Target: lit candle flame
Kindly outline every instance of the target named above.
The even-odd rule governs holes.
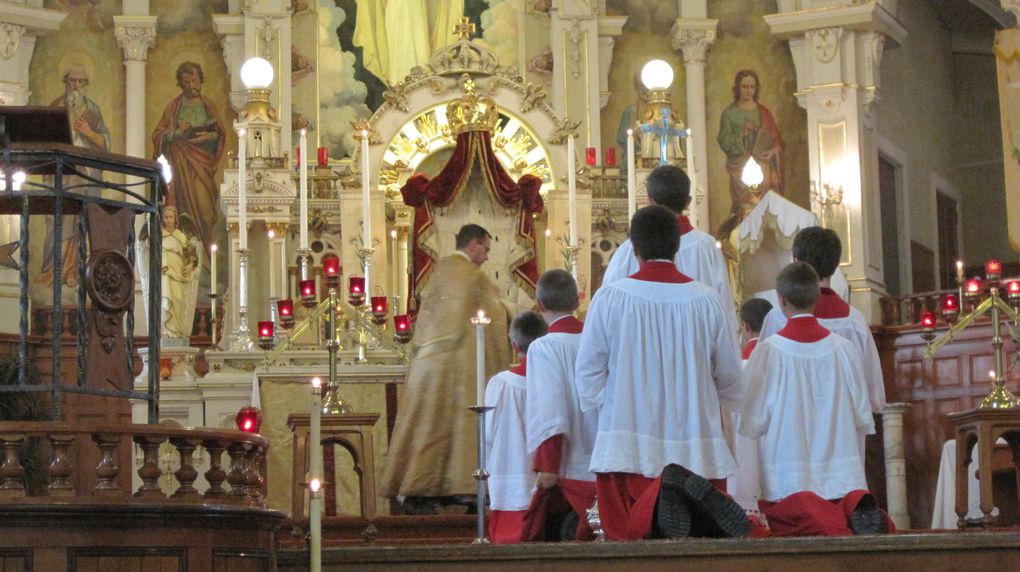
[[[273,229],[269,229],[267,233],[267,237],[270,239],[274,239],[275,237],[275,232]]]
[[[318,377],[312,377],[311,382],[312,386],[317,389],[321,387],[321,379]]]
[[[321,487],[321,483],[319,479],[312,479],[309,483],[309,488],[313,493],[317,493]]]
[[[218,246],[214,243],[210,245],[210,251],[214,253],[218,251]]]

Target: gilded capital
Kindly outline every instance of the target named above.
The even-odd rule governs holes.
[[[132,26],[116,26],[114,31],[118,46],[122,48],[125,61],[146,61],[148,50],[154,46],[156,33],[154,26],[144,26],[140,27]]]
[[[683,27],[679,21],[673,25],[672,36],[672,47],[682,52],[685,63],[705,63],[707,52],[716,37],[715,28],[709,29],[700,28],[696,29]]]

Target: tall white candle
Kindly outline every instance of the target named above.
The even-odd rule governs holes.
[[[484,327],[492,320],[486,316],[484,310],[480,309],[475,317],[471,317],[471,321],[476,327],[476,399],[477,405],[481,407],[485,406],[485,336]]]
[[[697,178],[692,133],[691,129],[687,129],[685,138],[686,148],[686,155],[687,171],[690,181],[690,193],[692,197],[696,196],[697,182]]]
[[[964,279],[964,266],[962,260],[957,260],[955,264],[956,264],[956,275],[958,283],[963,283]]]
[[[275,231],[271,229],[267,231],[268,255],[269,260],[268,267],[270,298],[279,297],[278,294],[279,290],[276,283],[275,278],[276,270],[275,257],[273,252],[274,248]]]
[[[321,379],[316,377],[311,380],[313,388],[313,404],[311,413],[310,436],[308,445],[310,461],[310,478],[315,478],[322,479],[323,456],[321,448],[321,416],[322,408]]]
[[[363,129],[361,143],[361,162],[363,197],[363,246],[366,250],[372,248],[371,235],[370,190],[369,159],[369,132]],[[364,270],[365,284],[365,292],[370,292],[369,264],[367,258]]]
[[[210,293],[214,295],[216,294],[217,284],[217,256],[218,246],[214,243],[210,245]]]
[[[306,251],[309,247],[308,240],[308,174],[307,170],[308,160],[307,137],[305,128],[300,130],[300,145],[299,149],[300,159],[300,186],[299,209],[299,220],[298,224],[300,232],[299,239],[299,248]]]
[[[628,214],[628,226],[636,211],[636,170],[634,134],[633,129],[627,129],[627,155],[626,159],[627,171]]]
[[[239,248],[243,250],[247,249],[247,231],[246,200],[246,138],[244,129],[238,129],[238,216]]]
[[[576,185],[575,141],[573,136],[568,138],[567,154],[568,152],[568,207],[570,222],[570,246],[576,246],[578,243],[578,233]]]

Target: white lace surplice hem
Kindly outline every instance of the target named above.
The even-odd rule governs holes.
[[[705,478],[718,479],[727,477],[736,470],[736,463],[724,438],[683,441],[671,441],[631,432],[615,431],[598,433],[590,468],[592,472],[601,473],[620,472],[638,474],[652,478],[660,476],[665,465],[676,463]]]

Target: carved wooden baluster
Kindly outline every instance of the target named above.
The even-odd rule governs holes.
[[[171,443],[176,447],[180,455],[180,467],[174,474],[180,485],[176,491],[171,495],[171,498],[194,498],[198,497],[198,490],[192,485],[199,475],[194,465],[194,450],[202,443],[201,439],[179,437],[171,439]]]
[[[167,497],[159,487],[158,480],[162,473],[158,464],[159,448],[167,438],[165,435],[135,435],[133,441],[143,449],[143,463],[137,472],[143,483],[135,493],[133,497],[146,497],[163,499]]]
[[[25,488],[20,481],[25,471],[20,462],[20,453],[19,448],[25,439],[23,435],[0,435],[0,444],[4,451],[4,459],[0,467],[0,498],[13,498],[26,496]]]
[[[260,500],[260,505],[264,507],[266,506],[267,483],[266,468],[267,446],[263,445],[258,447],[258,455],[256,459],[256,472],[258,479],[258,489],[261,493]]]
[[[251,499],[256,504],[261,504],[262,500],[262,495],[260,479],[259,461],[260,457],[259,452],[260,447],[252,443],[245,456],[246,476],[245,490]]]
[[[52,450],[52,458],[48,468],[50,483],[48,487],[49,495],[55,497],[69,497],[74,495],[74,488],[69,479],[73,472],[73,466],[68,457],[68,450],[76,438],[72,435],[50,434],[49,438]]]
[[[222,498],[226,495],[226,491],[223,487],[223,482],[226,480],[227,474],[222,465],[222,456],[229,442],[227,442],[211,439],[204,442],[204,446],[209,453],[210,457],[210,467],[204,474],[209,486],[205,493],[205,498],[212,499]]]
[[[120,471],[116,461],[115,452],[121,440],[121,434],[95,434],[91,437],[100,449],[101,457],[96,467],[96,474],[98,478],[98,483],[92,491],[92,496],[116,496],[122,494],[115,481]]]
[[[249,498],[245,489],[247,481],[245,462],[245,456],[246,450],[252,445],[242,442],[234,442],[229,445],[228,451],[231,461],[231,467],[227,477],[227,482],[231,485],[231,489],[228,494],[228,498],[234,501],[247,502]]]

